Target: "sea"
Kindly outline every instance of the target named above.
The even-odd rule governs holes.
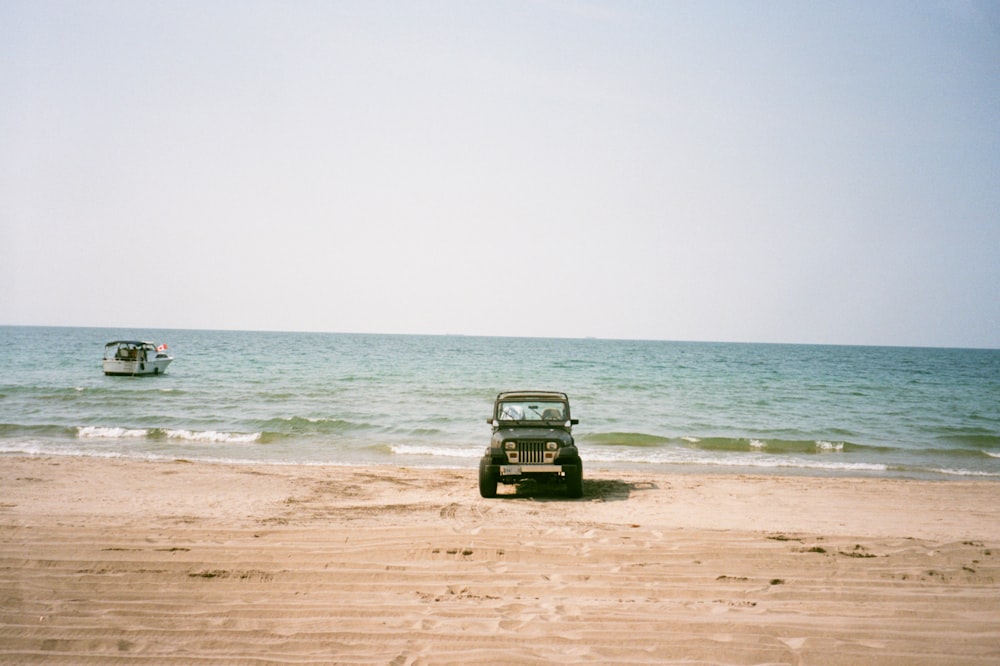
[[[595,471],[883,477],[946,480],[1000,480],[1000,350],[582,339],[2,326],[0,330],[0,456],[77,456],[147,460],[183,460],[241,464],[378,465],[474,470],[489,440],[492,402],[498,392],[521,388],[567,392],[586,474]],[[143,377],[105,377],[100,366],[106,341],[133,338],[166,345],[174,360],[164,375]]]

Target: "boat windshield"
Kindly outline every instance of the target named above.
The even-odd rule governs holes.
[[[517,400],[513,401],[502,401],[498,407],[497,418],[501,421],[562,421],[566,419],[565,404],[559,401],[529,400]]]
[[[137,360],[140,355],[145,356],[146,353],[156,351],[155,346],[151,343],[140,341],[114,341],[106,344],[104,357],[105,359],[114,358],[118,360]]]

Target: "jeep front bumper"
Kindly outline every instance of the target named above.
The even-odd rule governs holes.
[[[524,474],[543,473],[562,473],[564,465],[548,464],[506,464],[498,466],[500,476],[516,476]]]

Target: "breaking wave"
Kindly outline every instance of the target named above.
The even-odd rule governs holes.
[[[705,451],[728,452],[744,452],[748,451],[781,454],[840,453],[855,451],[874,451],[878,448],[843,441],[815,440],[789,440],[752,437],[731,438],[723,437],[696,437],[692,436],[670,437],[640,433],[608,432],[610,433],[582,434],[577,439],[583,444],[615,447],[644,448],[680,447]]]
[[[164,430],[165,438],[197,442],[226,443],[250,443],[259,441],[262,437],[262,432],[244,433],[235,433],[211,431],[169,430]]]
[[[114,440],[131,439],[158,439],[179,440],[191,442],[221,443],[230,444],[253,443],[261,440],[263,433],[259,432],[246,433],[230,432],[221,432],[212,430],[200,431],[181,429],[169,429],[161,428],[137,429],[118,427],[82,426],[77,429],[79,439],[110,439]]]
[[[144,438],[148,437],[151,431],[147,429],[133,429],[118,427],[82,426],[78,428],[78,436],[82,439],[113,439]]]
[[[656,447],[668,444],[672,441],[671,438],[661,436],[642,433],[624,432],[611,432],[607,433],[598,433],[586,436],[585,439],[588,443],[610,446],[643,447]],[[583,437],[580,441],[584,441]]]

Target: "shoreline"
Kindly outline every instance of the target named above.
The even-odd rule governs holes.
[[[295,662],[300,663],[618,663],[996,663],[1000,653],[1000,486],[980,479],[936,481],[881,478],[594,471],[585,476],[583,499],[566,500],[561,489],[501,487],[497,500],[479,498],[475,470],[406,467],[163,462],[54,456],[3,458],[0,475],[0,661],[54,663],[155,661],[159,663]]]
[[[692,476],[734,476],[738,477],[884,480],[950,483],[1000,483],[1000,473],[928,468],[924,470],[888,469],[870,469],[881,466],[862,463],[847,463],[843,467],[823,466],[800,466],[775,462],[771,464],[725,463],[611,462],[605,461],[588,464],[588,471],[597,475]],[[101,453],[82,452],[77,450],[42,450],[34,451],[13,450],[0,452],[0,459],[73,459],[143,463],[159,463],[186,462],[194,464],[242,467],[253,466],[291,468],[296,467],[403,468],[421,470],[465,471],[474,470],[481,452],[459,458],[464,464],[428,463],[418,457],[400,460],[296,460],[240,458],[206,458],[164,453],[130,454],[113,451]]]

